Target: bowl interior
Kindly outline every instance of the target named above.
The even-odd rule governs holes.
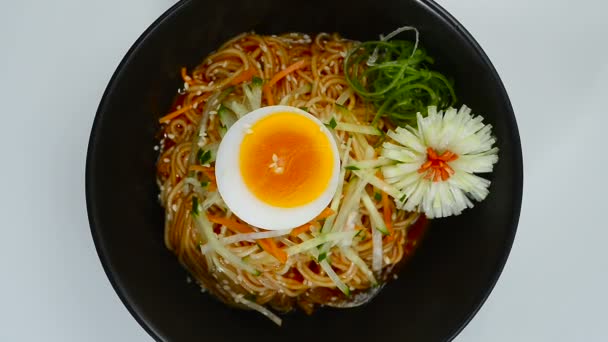
[[[243,336],[266,341],[293,339],[311,340],[347,337],[352,340],[370,341],[378,337],[390,337],[413,341],[439,341],[451,339],[468,321],[487,297],[503,267],[514,237],[520,208],[522,187],[522,163],[518,131],[507,95],[496,73],[485,55],[464,29],[437,5],[429,1],[327,0],[304,1],[292,4],[277,0],[266,1],[225,0],[221,2],[182,1],[171,9],[145,32],[121,63],[107,89],[98,111],[90,141],[87,164],[87,201],[92,231],[102,263],[118,294],[138,321],[156,339],[166,341],[183,341],[206,338],[233,339]],[[280,329],[258,313],[230,309],[185,280],[187,274],[163,244],[163,214],[158,202],[155,174],[157,118],[168,110],[180,82],[179,71],[181,66],[193,67],[224,41],[241,32],[253,30],[259,33],[304,32],[338,32],[346,37],[359,40],[376,39],[378,35],[405,25],[415,26],[420,30],[421,43],[436,59],[436,67],[455,80],[460,103],[465,103],[493,125],[498,142],[500,160],[491,176],[491,193],[485,201],[460,216],[433,222],[425,240],[415,256],[402,270],[397,280],[390,282],[370,304],[354,309],[322,309],[310,317],[297,313],[288,315]]]

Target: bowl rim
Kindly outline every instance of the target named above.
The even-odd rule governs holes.
[[[93,177],[92,173],[93,165],[93,156],[97,143],[97,130],[106,107],[109,96],[115,89],[117,80],[121,77],[136,51],[140,49],[143,42],[147,39],[168,19],[195,0],[180,0],[169,8],[152,23],[146,29],[134,42],[121,60],[113,73],[103,94],[96,112],[91,129],[87,150],[85,170],[85,194],[88,219],[91,233],[99,259],[106,275],[116,293],[131,315],[148,334],[156,341],[165,342],[164,338],[153,327],[140,313],[140,309],[133,305],[129,297],[113,274],[113,266],[106,256],[107,252],[97,225],[98,220],[94,208],[97,202],[94,195]],[[502,258],[498,260],[497,268],[487,284],[485,289],[481,291],[468,312],[448,335],[446,341],[450,341],[460,334],[482,307],[493,290],[504,269],[512,248],[516,234],[520,217],[523,192],[524,177],[523,172],[523,158],[520,137],[515,115],[505,87],[498,73],[488,57],[479,44],[467,30],[446,10],[433,0],[417,0],[456,30],[471,46],[480,59],[491,71],[491,77],[500,92],[506,95],[506,115],[510,115],[515,129],[511,132],[514,150],[514,163],[520,166],[514,175],[516,187],[514,191],[514,213],[511,224],[511,229],[504,243]]]

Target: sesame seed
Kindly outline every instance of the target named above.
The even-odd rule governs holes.
[[[188,275],[186,278],[186,282],[189,283],[193,282],[192,281],[192,280]]]
[[[196,92],[196,96],[198,96],[202,95],[202,90],[201,92],[200,90]]]
[[[192,107],[194,109],[196,109],[198,106],[198,102],[195,102]]]
[[[168,134],[167,137],[172,140],[176,139],[175,138],[175,135],[173,134]]]
[[[211,83],[210,81],[208,85],[209,87],[213,86],[214,82],[212,79]]]
[[[170,159],[169,158],[165,158],[164,157],[163,162],[168,163],[170,162]]]
[[[179,207],[175,204],[174,203],[171,207],[174,212],[177,212],[178,208]]]
[[[160,146],[156,145],[152,148],[156,151],[160,150],[159,149],[159,147]]]

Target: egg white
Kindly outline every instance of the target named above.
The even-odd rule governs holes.
[[[251,225],[268,230],[278,230],[294,228],[310,221],[325,209],[336,192],[340,167],[340,160],[336,141],[325,125],[312,115],[298,108],[278,105],[260,108],[247,114],[232,125],[220,143],[217,154],[215,166],[215,172],[218,190],[222,198],[231,211],[241,219]],[[261,119],[278,112],[286,112],[304,116],[318,124],[320,131],[324,133],[329,140],[333,158],[333,168],[330,180],[324,191],[314,200],[304,205],[291,208],[283,208],[270,205],[257,198],[246,185],[242,177],[240,169],[240,147],[244,137],[249,133],[252,126]]]

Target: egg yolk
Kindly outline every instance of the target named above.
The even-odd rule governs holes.
[[[251,192],[260,200],[270,205],[279,207],[290,208],[304,205],[318,198],[328,186],[333,172],[333,160],[338,156],[333,156],[330,141],[317,122],[298,114],[286,112],[278,112],[263,118],[253,124],[241,143],[240,150],[240,169],[243,180]]]

